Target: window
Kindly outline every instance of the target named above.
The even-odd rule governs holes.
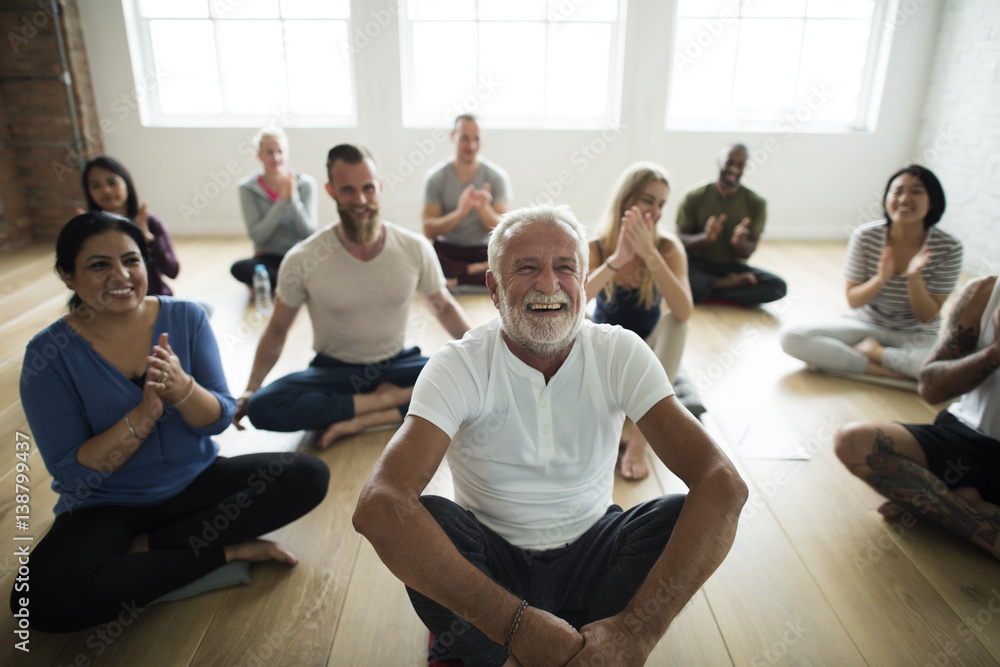
[[[264,126],[276,121],[282,126],[347,126],[357,122],[349,36],[350,0],[123,0],[134,68],[143,106],[143,124],[158,126]]]
[[[480,115],[490,127],[600,129],[618,123],[621,89],[625,11],[625,0],[404,0],[400,11],[404,126],[413,127],[438,127],[448,124],[455,115],[465,112]]]
[[[869,131],[875,127],[893,26],[885,22],[888,0],[678,0],[675,36],[667,112],[667,129],[706,130],[807,131],[830,132]]]

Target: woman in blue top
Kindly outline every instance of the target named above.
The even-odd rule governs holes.
[[[683,247],[676,238],[659,233],[656,227],[669,193],[668,179],[664,169],[656,163],[641,162],[631,165],[619,178],[603,229],[590,244],[590,272],[587,287],[587,299],[597,298],[594,322],[620,325],[635,332],[648,343],[662,364],[671,382],[675,380],[679,367],[687,331],[687,322],[693,310],[691,289],[688,281],[687,258]],[[633,428],[619,468],[624,479],[638,480],[646,477],[649,471],[645,452],[646,442],[638,428]],[[663,312],[660,301],[665,302],[667,312]]]
[[[52,529],[31,553],[30,626],[48,632],[76,631],[108,620],[120,612],[122,600],[142,606],[234,560],[298,562],[281,544],[254,538],[291,522],[317,505],[326,494],[329,472],[324,462],[289,452],[222,458],[210,437],[225,430],[236,409],[221,367],[217,344],[201,307],[167,297],[147,296],[147,251],[142,231],[124,216],[92,211],[73,218],[60,233],[56,249],[56,269],[73,294],[69,314],[34,337],[27,347],[20,382],[22,405],[59,499]],[[14,589],[10,606],[25,594]]]

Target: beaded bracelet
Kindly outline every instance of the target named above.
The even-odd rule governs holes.
[[[520,620],[526,607],[528,606],[527,600],[522,600],[509,630],[503,646],[507,652],[508,656],[511,654],[511,649],[512,643],[519,625]]]
[[[192,375],[190,387],[186,394],[181,400],[174,403],[174,407],[179,407],[191,397],[193,393],[195,386],[195,381]]]

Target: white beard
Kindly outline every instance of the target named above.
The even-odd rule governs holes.
[[[579,308],[575,314],[570,308],[572,301],[564,289],[553,295],[545,295],[535,289],[529,292],[519,305],[511,304],[501,287],[499,291],[499,310],[504,332],[515,342],[533,353],[543,357],[552,356],[566,349],[573,341],[581,325],[583,317],[583,309]],[[526,310],[529,303],[564,303],[568,306],[556,317],[534,317]]]

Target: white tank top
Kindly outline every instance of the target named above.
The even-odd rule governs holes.
[[[977,430],[995,439],[1000,440],[1000,368],[993,372],[977,387],[965,395],[949,408],[953,415],[968,426]],[[996,280],[988,305],[984,311],[980,325],[980,335],[976,346],[977,351],[991,345],[996,341],[998,333],[994,325],[994,315],[1000,305],[1000,276]]]

